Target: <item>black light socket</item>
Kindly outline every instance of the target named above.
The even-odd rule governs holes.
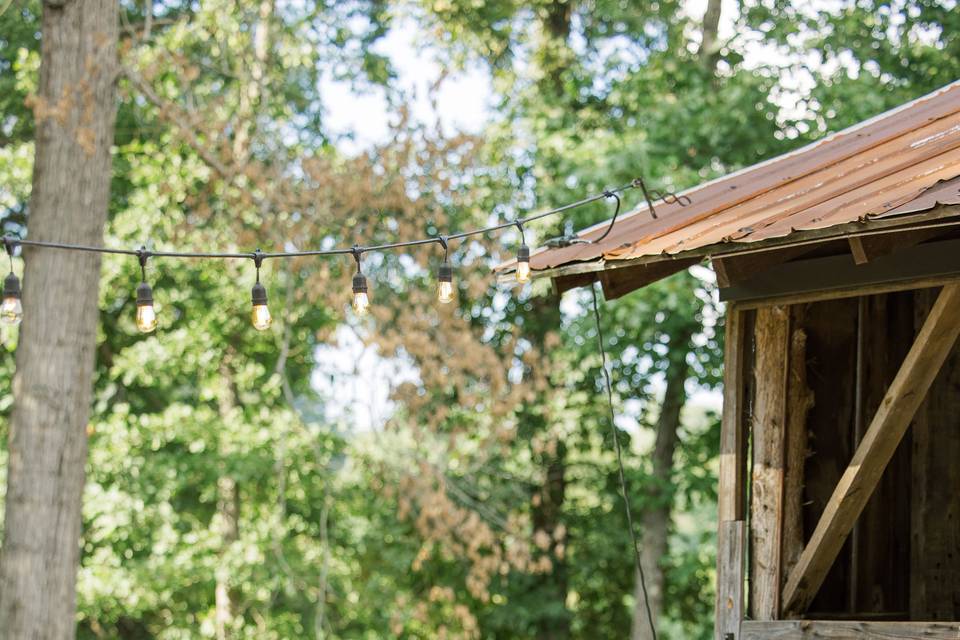
[[[145,306],[153,306],[152,288],[145,282],[141,282],[137,288],[137,293],[136,306],[140,307]]]
[[[6,276],[4,281],[3,294],[3,298],[21,298],[21,293],[20,282],[17,276],[12,272]]]
[[[440,265],[438,272],[438,281],[443,282],[452,282],[452,278],[453,272],[452,267],[450,263],[445,261]]]
[[[254,306],[267,305],[267,295],[265,287],[260,282],[256,282],[252,288],[252,303]]]
[[[356,273],[353,278],[352,287],[353,293],[366,293],[368,290],[366,277],[361,273]]]
[[[522,244],[518,250],[517,259],[518,262],[530,262],[530,249],[528,245]]]

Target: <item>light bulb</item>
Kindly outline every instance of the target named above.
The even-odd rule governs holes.
[[[149,333],[155,330],[157,326],[157,318],[153,305],[146,305],[142,306],[137,306],[136,323],[139,330],[144,333]]]
[[[153,303],[152,292],[150,286],[145,282],[141,282],[137,289],[136,311],[136,323],[138,330],[144,333],[149,333],[155,330],[157,326],[157,318]]]
[[[22,319],[22,308],[20,286],[19,280],[12,271],[4,280],[3,293],[3,299],[0,305],[0,321],[6,324],[13,325],[19,324]]]
[[[370,306],[368,292],[367,282],[365,276],[358,271],[354,276],[352,285],[353,297],[352,306],[354,311],[358,316],[362,316],[366,314]]]
[[[452,302],[454,295],[453,286],[452,282],[442,281],[438,283],[437,294],[438,303],[439,302],[444,304]]]
[[[368,295],[366,292],[358,292],[353,295],[352,306],[356,314],[362,316],[366,314],[370,305]]]
[[[267,305],[267,297],[265,288],[258,280],[252,288],[252,301],[253,305],[251,315],[251,321],[254,328],[259,331],[264,331],[270,328],[272,322],[272,318]]]
[[[265,303],[261,305],[254,305],[252,309],[251,318],[252,323],[255,329],[262,331],[269,329],[272,324],[272,318],[268,307]]]
[[[6,324],[13,325],[19,324],[22,319],[22,305],[19,297],[4,297],[0,306],[0,321]]]
[[[528,282],[530,278],[530,251],[528,245],[522,244],[518,252],[516,272],[516,281],[522,284]]]
[[[452,279],[452,267],[446,260],[440,267],[438,273],[438,277],[437,298],[440,303],[445,304],[450,303],[454,297],[454,289]]]

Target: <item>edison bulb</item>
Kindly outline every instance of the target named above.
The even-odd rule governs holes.
[[[272,318],[269,310],[267,304],[255,304],[252,309],[251,320],[255,329],[259,331],[264,331],[270,328],[272,323]]]
[[[152,304],[146,305],[137,305],[136,324],[139,330],[144,333],[149,333],[155,330],[158,324],[155,310]]]
[[[454,299],[454,290],[452,281],[439,281],[437,289],[437,298],[439,302],[444,304],[449,303]]]
[[[367,293],[364,291],[357,291],[359,292],[354,292],[352,306],[356,315],[362,316],[367,313],[369,306],[369,299]]]
[[[23,313],[21,301],[19,297],[11,296],[3,297],[2,303],[0,303],[0,321],[6,324],[15,325],[21,322]]]
[[[530,278],[530,265],[528,261],[521,261],[517,263],[516,274],[516,281],[522,284],[528,282]]]

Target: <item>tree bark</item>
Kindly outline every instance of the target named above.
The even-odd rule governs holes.
[[[26,249],[23,295],[24,320],[21,326],[13,387],[15,400],[10,424],[8,476],[3,547],[0,553],[0,626],[6,639],[69,639],[75,636],[75,582],[78,565],[84,468],[87,450],[86,428],[90,413],[98,308],[99,254]],[[118,8],[117,0],[75,0],[44,3],[39,94],[33,103],[36,120],[36,150],[28,226],[31,239],[100,245],[107,215],[111,170],[111,149],[116,111],[115,91]]]
[[[671,352],[675,354],[670,360],[666,373],[666,386],[657,425],[657,433],[653,456],[653,485],[650,491],[650,506],[644,510],[641,520],[642,531],[641,562],[645,578],[651,614],[656,626],[660,617],[663,603],[664,573],[659,561],[667,554],[673,497],[673,493],[670,489],[674,455],[679,439],[681,412],[686,400],[685,383],[689,375],[689,367],[685,358],[689,349],[690,335],[684,334],[671,342]],[[632,640],[652,640],[645,601],[638,574],[635,581],[635,600],[631,636]]]
[[[720,46],[718,40],[718,33],[722,7],[722,0],[709,0],[703,19],[702,41],[698,53],[704,67],[712,73],[715,69],[719,57]]]

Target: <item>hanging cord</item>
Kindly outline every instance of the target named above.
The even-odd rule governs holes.
[[[644,573],[641,561],[639,546],[634,526],[630,504],[628,500],[621,446],[619,440],[618,429],[615,423],[615,414],[610,373],[607,368],[607,360],[595,285],[591,285],[592,305],[595,321],[608,404],[610,424],[616,451],[621,492],[624,504],[627,522],[630,533],[634,554],[635,567],[639,578],[652,639],[657,640],[656,630],[651,611]]]
[[[618,194],[618,190],[608,190],[601,194],[596,198],[616,198],[616,205],[614,213],[604,232],[597,238],[590,240],[581,237],[577,234],[563,236],[547,240],[543,245],[550,248],[556,248],[584,244],[598,244],[608,236],[613,229],[621,209],[621,200]],[[667,204],[678,204],[681,208],[692,204],[692,200],[687,196],[669,191],[663,191],[648,189],[643,179],[638,177],[631,182],[631,187],[640,189],[643,193],[648,210],[653,221],[659,219],[654,206],[654,201],[659,200]]]
[[[616,199],[616,204],[615,211],[610,221],[609,225],[603,234],[589,242],[592,244],[597,244],[607,237],[607,236],[612,230],[619,214],[621,207],[621,199],[617,194],[611,191],[607,191],[603,195],[608,198],[612,197]]]

